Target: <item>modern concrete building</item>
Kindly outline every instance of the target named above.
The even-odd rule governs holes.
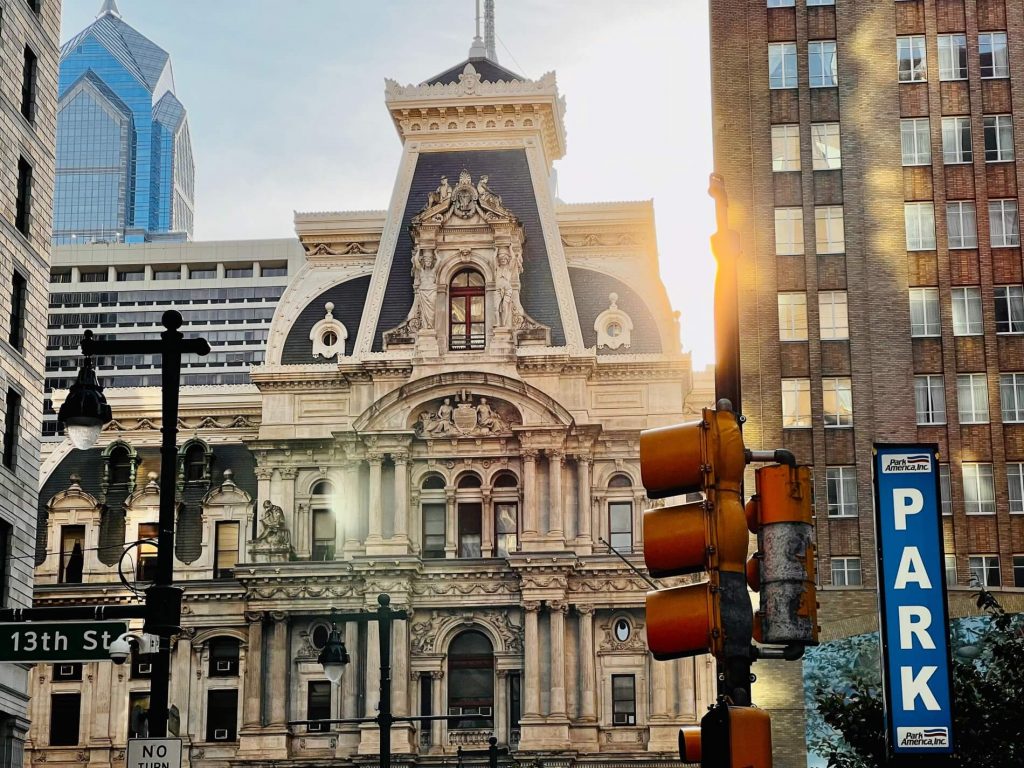
[[[1019,207],[1024,126],[1013,95],[1024,83],[1024,4],[1016,0],[899,0],[890,3],[841,0],[712,0],[710,5],[716,171],[724,175],[730,200],[729,220],[742,242],[740,303],[746,439],[756,447],[785,446],[814,468],[823,639],[828,640],[877,630],[871,463],[873,442],[937,442],[942,456],[942,510],[951,616],[975,612],[967,589],[972,580],[1005,592],[998,597],[1009,610],[1024,608],[1018,588],[1024,586],[1024,302]],[[800,732],[803,691],[768,685],[761,690],[789,714],[790,732]]]
[[[32,0],[4,4],[0,36],[0,241],[0,392],[5,404],[0,412],[3,451],[0,455],[0,600],[4,607],[28,607],[32,601],[31,553],[36,530],[35,501],[38,491],[40,418],[42,411],[44,357],[53,185],[60,0]],[[20,665],[0,664],[0,766],[22,765],[22,746],[27,730],[28,670]]]
[[[166,309],[175,308],[183,314],[185,331],[206,337],[212,348],[210,355],[183,360],[184,385],[195,386],[249,383],[249,366],[263,362],[271,319],[289,279],[302,264],[303,252],[297,239],[194,242],[172,242],[54,246],[51,254],[49,323],[46,350],[46,397],[43,435],[51,439],[59,435],[50,395],[56,390],[66,390],[75,379],[80,361],[79,343],[85,328],[93,329],[97,336],[113,335],[120,339],[157,338],[163,327],[159,320]],[[161,384],[155,360],[149,355],[97,359],[96,366],[100,384],[105,387],[156,387]]]
[[[104,0],[95,21],[69,39],[61,48],[58,92],[57,155],[53,231],[54,244],[105,242],[140,242],[156,239],[184,240],[192,238],[194,205],[194,163],[186,111],[177,97],[169,54],[124,21],[114,0]]]
[[[396,714],[472,716],[458,724],[395,725],[393,749],[405,766],[452,763],[459,747],[484,748],[491,734],[519,760],[554,766],[662,766],[676,761],[678,725],[697,722],[715,693],[707,658],[655,663],[645,649],[643,604],[647,585],[609,549],[610,544],[641,566],[641,514],[649,506],[639,478],[639,432],[696,413],[689,355],[680,350],[678,324],[660,277],[651,202],[561,204],[552,194],[552,163],[565,153],[564,104],[553,73],[529,81],[479,53],[419,85],[386,84],[386,104],[403,148],[388,210],[296,214],[295,225],[305,256],[273,313],[263,364],[252,369],[250,387],[184,387],[175,569],[185,588],[184,630],[174,648],[171,690],[188,764],[205,766],[356,765],[374,761],[380,744],[374,726],[288,726],[289,721],[375,715],[379,680],[377,625],[340,627],[353,660],[339,688],[330,686],[316,660],[331,628],[331,612],[371,608],[382,591],[413,615],[395,627],[391,697]],[[158,503],[158,403],[138,390],[110,389],[116,423],[92,452],[55,451],[41,492],[36,601],[42,605],[125,602],[133,598],[116,577],[123,547],[151,534]],[[120,668],[104,663],[55,666],[35,674],[32,759],[52,765],[118,765],[129,735],[145,733],[149,667],[143,656]],[[144,581],[154,552],[143,546],[134,575]]]

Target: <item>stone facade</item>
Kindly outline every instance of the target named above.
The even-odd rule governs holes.
[[[266,362],[250,371],[255,390],[184,389],[176,572],[186,589],[183,632],[175,645],[171,689],[191,765],[354,764],[371,760],[380,745],[375,727],[339,725],[311,731],[290,721],[374,715],[380,664],[376,625],[339,627],[353,660],[339,687],[329,687],[317,659],[335,611],[372,609],[382,591],[412,616],[395,627],[392,684],[393,711],[401,715],[473,714],[462,724],[395,725],[392,747],[403,763],[438,764],[462,747],[482,749],[492,733],[515,759],[554,764],[659,765],[677,761],[677,727],[697,722],[713,698],[714,675],[705,658],[658,664],[645,651],[643,604],[647,586],[609,547],[642,568],[641,514],[649,505],[639,477],[638,434],[707,404],[707,375],[695,390],[688,355],[680,351],[677,321],[659,277],[650,203],[561,204],[548,184],[553,161],[564,153],[563,103],[553,73],[531,82],[479,58],[416,87],[388,83],[386,99],[405,149],[388,211],[298,213],[295,229],[307,257],[281,298],[269,333]],[[127,391],[113,409],[120,425],[91,456],[55,453],[39,504],[47,535],[39,544],[37,602],[125,602],[131,597],[117,581],[118,548],[143,536],[158,502],[155,476],[158,416]],[[99,663],[59,679],[41,666],[34,677],[33,760],[118,765],[146,688],[144,669]],[[81,695],[82,720],[77,744],[53,745],[50,703],[57,692]],[[63,552],[73,551],[71,525],[79,525],[85,552],[81,584],[69,584]]]
[[[724,176],[730,200],[729,225],[739,233],[743,252],[740,270],[741,349],[747,443],[755,448],[785,446],[814,468],[822,632],[825,640],[877,630],[871,459],[873,442],[937,443],[949,478],[943,525],[948,561],[951,617],[978,612],[966,599],[981,556],[997,557],[988,579],[1007,608],[1021,605],[1014,587],[1024,585],[1024,520],[1011,475],[1024,459],[1017,436],[1019,417],[1000,407],[1007,375],[1021,370],[1021,326],[1004,321],[995,297],[997,288],[1023,282],[1019,236],[1002,241],[990,227],[990,201],[1017,201],[1023,133],[1008,96],[1024,79],[1024,37],[1019,22],[1024,6],[1016,0],[908,0],[900,2],[766,3],[761,0],[716,0],[711,3],[713,106],[716,171]],[[955,148],[943,142],[944,121],[963,116],[973,132],[966,157],[954,158]],[[966,419],[962,375],[977,374],[988,411],[984,418]],[[783,409],[784,389],[800,383],[810,395],[805,418],[797,427]],[[911,295],[932,288],[938,304],[927,328],[912,326]],[[930,419],[918,415],[925,375],[933,376],[946,412]],[[907,204],[928,203],[934,212],[934,236],[909,234],[905,216],[918,220]],[[976,237],[957,241],[949,220],[960,202],[976,213]],[[1003,153],[993,153],[995,137],[985,118],[1007,113],[1014,129]],[[1000,47],[1003,33],[1007,42],[1008,66],[983,72],[982,42]],[[788,703],[773,690],[764,696],[794,712],[803,704],[799,676],[793,677]],[[940,44],[964,47],[965,73],[940,59]],[[908,51],[923,46],[925,63],[898,69],[897,45]],[[845,328],[837,331],[830,309],[840,297],[846,308]],[[830,390],[834,385],[849,392],[840,417]],[[969,301],[972,323],[961,325],[961,308]],[[798,752],[783,765],[805,765]],[[1019,212],[1008,217],[1019,231]]]
[[[39,461],[39,428],[42,405],[53,184],[60,1],[41,3],[13,2],[4,6],[0,38],[0,177],[0,286],[0,394],[5,404],[0,410],[0,431],[3,435],[3,460],[0,466],[0,552],[3,558],[0,594],[4,607],[26,607],[32,603],[31,551],[37,525],[32,511],[38,487]],[[0,666],[0,764],[20,764],[27,726],[27,671],[20,665],[4,664]]]

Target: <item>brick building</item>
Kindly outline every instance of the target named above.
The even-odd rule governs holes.
[[[3,435],[0,462],[0,601],[4,607],[25,607],[32,603],[32,564],[30,559],[35,533],[35,512],[39,466],[39,429],[42,404],[53,181],[60,0],[3,3],[0,32],[0,269],[0,395],[5,403],[0,411],[0,431]],[[24,666],[0,664],[0,766],[21,765],[23,740],[28,726],[26,717],[28,676]]]
[[[747,436],[755,447],[786,446],[814,467],[823,640],[877,630],[871,460],[872,442],[934,442],[940,446],[946,563],[952,617],[974,612],[967,593],[972,578],[1000,591],[1004,606],[1020,609],[1024,574],[1024,306],[1018,187],[1024,180],[1015,159],[1024,156],[1024,114],[1013,109],[1024,85],[1024,4],[1018,0],[899,0],[867,3],[850,0],[711,0],[713,110],[716,170],[725,177],[730,199],[729,223],[741,236],[742,363]],[[798,713],[803,694],[793,689],[790,709]]]

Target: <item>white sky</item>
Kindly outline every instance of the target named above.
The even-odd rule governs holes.
[[[116,0],[125,20],[171,54],[178,96],[188,111],[197,169],[195,236],[199,240],[293,237],[292,211],[386,209],[400,158],[400,144],[383,102],[384,77],[415,84],[465,59],[474,28],[474,0],[138,0]],[[532,79],[552,69],[567,100],[568,154],[557,163],[560,197],[568,202],[654,199],[662,274],[675,308],[681,311],[684,347],[693,352],[695,369],[713,362],[712,315],[713,262],[707,240],[714,227],[714,207],[705,190],[712,165],[707,0],[495,0],[499,63]],[[93,20],[102,0],[64,0],[61,39],[65,40]]]

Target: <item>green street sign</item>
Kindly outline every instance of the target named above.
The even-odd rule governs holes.
[[[118,637],[128,631],[126,622],[40,622],[0,623],[0,662],[39,663],[109,661],[108,646]]]

